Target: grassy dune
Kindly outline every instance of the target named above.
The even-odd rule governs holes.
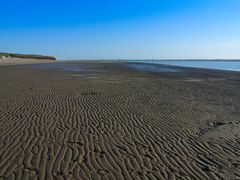
[[[20,54],[8,53],[4,53],[0,52],[0,58],[3,57],[19,58],[22,59],[41,59],[52,60],[56,60],[56,58],[52,56],[44,56],[40,55],[28,54]]]

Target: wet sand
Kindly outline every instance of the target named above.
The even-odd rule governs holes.
[[[240,179],[240,73],[184,68],[179,71],[171,72],[144,71],[135,69],[127,63],[119,62],[114,63],[110,62],[71,62],[67,64],[63,63],[54,69],[47,65],[0,66],[0,179],[135,179]],[[82,71],[75,71],[59,68],[59,67],[83,67]],[[155,66],[162,68],[161,64]]]

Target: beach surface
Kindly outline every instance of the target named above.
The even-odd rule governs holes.
[[[70,62],[7,66],[0,66],[0,179],[142,179],[240,179],[240,73],[236,72],[200,69],[172,67],[137,63],[111,62]]]
[[[31,64],[47,63],[51,63],[55,62],[54,60],[38,59],[27,59],[11,58],[0,58],[0,66],[4,66],[8,65],[6,66],[12,65],[16,65]]]

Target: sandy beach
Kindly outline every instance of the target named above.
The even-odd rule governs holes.
[[[18,65],[29,64],[36,64],[47,63],[51,63],[56,62],[52,60],[38,59],[26,59],[10,58],[0,58],[0,66]]]
[[[115,62],[78,62],[8,66],[0,66],[0,179],[140,179],[240,179],[240,73],[235,72],[207,70],[188,68],[181,68],[171,72],[144,71],[135,69],[133,63]],[[167,68],[157,64],[155,68]]]

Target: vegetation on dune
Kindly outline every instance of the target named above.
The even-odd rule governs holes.
[[[0,52],[0,58],[3,57],[19,58],[22,59],[41,59],[52,60],[56,60],[56,58],[52,56],[35,55],[33,54],[22,54],[6,53]]]

